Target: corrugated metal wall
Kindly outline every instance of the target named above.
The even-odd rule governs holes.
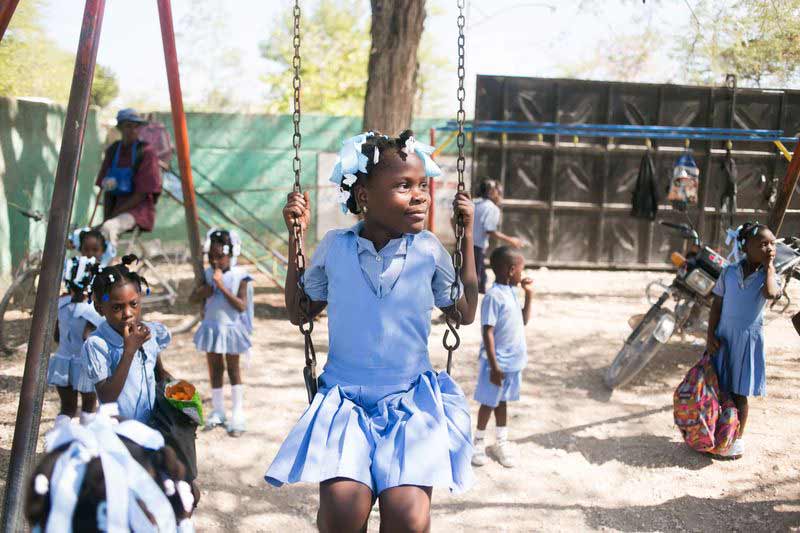
[[[658,225],[629,217],[631,197],[645,143],[644,139],[611,140],[604,138],[580,138],[576,144],[573,139],[529,134],[478,134],[474,147],[475,175],[501,178],[506,188],[504,231],[523,237],[531,244],[525,250],[529,262],[559,266],[606,266],[615,267],[657,265],[667,263],[670,252],[682,244],[675,234]],[[599,82],[580,80],[478,76],[475,119],[539,122],[653,125],[784,130],[789,137],[800,131],[800,91],[737,89],[735,111],[731,116],[731,90],[724,87],[705,87]],[[740,210],[735,222],[756,219],[766,222],[771,179],[783,177],[788,164],[771,143],[735,143],[733,154],[738,166],[738,202]],[[688,212],[706,240],[719,243],[725,235],[719,209],[724,180],[721,163],[724,155],[724,142],[694,142],[690,144],[701,173],[699,205]],[[653,141],[658,150],[654,157],[663,198],[670,178],[673,164],[682,151],[683,141]],[[786,236],[800,232],[800,199],[795,195],[782,230]],[[684,222],[685,217],[664,205],[658,218]]]

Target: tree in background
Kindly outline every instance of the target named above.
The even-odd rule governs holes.
[[[237,94],[239,80],[238,73],[245,68],[240,50],[229,45],[229,36],[234,30],[230,25],[230,3],[213,0],[193,0],[190,10],[178,21],[176,35],[178,49],[185,52],[181,54],[181,74],[185,79],[183,84],[185,104],[188,111],[238,111],[244,106]]]
[[[301,24],[302,84],[302,108],[304,112],[351,116],[360,116],[364,111],[370,52],[370,6],[366,0],[319,0],[314,9],[304,8]],[[293,29],[292,8],[287,8],[270,35],[261,45],[261,55],[272,63],[274,68],[263,77],[267,90],[267,113],[290,113],[292,108],[291,60],[293,55],[292,36]],[[411,94],[416,103],[414,109],[429,116],[446,114],[448,110],[442,106],[443,94],[441,87],[443,74],[455,71],[448,59],[436,53],[432,36],[424,34],[419,51],[420,65],[417,75],[416,91]],[[438,15],[442,11],[433,9],[432,16]]]
[[[119,94],[119,84],[113,71],[109,68],[98,64],[95,69],[90,98],[90,104],[101,107],[105,107],[113,101]]]
[[[363,127],[365,131],[378,130],[394,134],[409,126],[413,117],[415,96],[417,92],[417,73],[419,69],[418,50],[424,26],[425,12],[425,0],[371,0],[372,13],[371,36],[372,40],[368,68],[368,77],[364,108]]]
[[[359,115],[363,110],[363,102],[366,88],[367,62],[369,51],[369,13],[364,0],[320,0],[315,10],[303,10],[301,24],[301,45],[302,109],[307,112],[336,115]],[[293,13],[290,7],[282,16],[269,38],[261,44],[261,55],[275,65],[275,70],[263,76],[268,92],[267,113],[291,113],[293,91],[291,81],[293,49]]]
[[[60,49],[54,41],[46,36],[40,22],[42,18],[41,12],[46,4],[44,0],[27,0],[19,3],[0,48],[0,96],[46,98],[62,104],[68,100],[75,61],[75,53]],[[110,68],[96,65],[92,93],[92,104],[106,106],[117,96],[119,89],[114,75]]]
[[[680,44],[687,68],[687,81],[701,83],[719,83],[727,73],[735,73],[741,85],[762,86],[767,85],[786,86],[797,82],[800,75],[800,0],[701,0],[693,10],[689,35]]]

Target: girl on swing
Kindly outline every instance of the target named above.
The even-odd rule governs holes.
[[[474,322],[478,298],[472,234],[473,204],[465,192],[455,197],[454,213],[462,218],[465,228],[462,250],[464,259],[458,299],[453,302],[450,291],[456,277],[450,256],[435,236],[424,229],[429,203],[428,178],[441,173],[429,155],[433,148],[416,142],[408,129],[396,139],[368,132],[345,141],[331,180],[341,187],[339,197],[344,209],[364,217],[352,228],[329,231],[319,244],[304,277],[305,294],[310,298],[312,318],[328,306],[329,352],[316,396],[282,445],[264,478],[274,486],[297,482],[319,482],[320,500],[317,522],[320,532],[364,532],[373,503],[379,500],[382,531],[429,531],[432,487],[443,486],[456,493],[468,489],[473,479],[471,468],[472,445],[469,406],[459,386],[444,372],[435,373],[428,358],[428,343],[433,305],[454,318],[460,310],[462,325]],[[310,219],[309,194],[291,193],[283,212],[290,235],[290,254],[297,252],[292,229],[296,219],[304,232]],[[296,265],[291,261],[286,280],[285,301],[292,323],[300,324],[301,312]]]

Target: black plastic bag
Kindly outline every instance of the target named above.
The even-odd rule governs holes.
[[[658,195],[656,179],[655,167],[650,150],[647,150],[642,158],[634,190],[632,196],[632,203],[631,216],[638,218],[650,220],[655,220],[658,209]]]
[[[166,443],[174,449],[178,457],[186,467],[186,481],[190,482],[197,478],[197,460],[195,443],[198,424],[188,416],[170,404],[165,396],[166,381],[157,381],[156,390],[156,398],[149,425],[161,433]]]

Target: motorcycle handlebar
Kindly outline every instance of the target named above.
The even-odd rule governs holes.
[[[660,224],[664,226],[683,231],[683,230],[687,229],[686,226],[682,224],[678,224],[666,221],[660,221]]]

